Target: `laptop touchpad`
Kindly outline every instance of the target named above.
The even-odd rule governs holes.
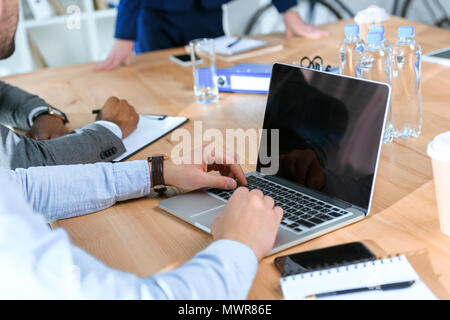
[[[211,196],[206,193],[202,191],[194,191],[194,192],[183,194],[164,200],[160,201],[159,206],[164,209],[170,212],[175,212],[178,216],[186,218],[197,215],[212,209],[220,207],[223,207],[227,204],[221,200]]]
[[[199,224],[206,227],[210,230],[213,222],[221,211],[225,208],[221,207],[220,208],[216,208],[212,210],[199,215],[194,217],[196,224]]]

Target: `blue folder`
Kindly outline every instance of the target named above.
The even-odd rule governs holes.
[[[273,64],[258,64],[245,63],[222,69],[218,69],[216,72],[219,91],[224,92],[256,93],[257,94],[267,94],[269,89],[271,73]]]

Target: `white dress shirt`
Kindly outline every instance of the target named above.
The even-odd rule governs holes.
[[[147,195],[150,191],[150,176],[146,160],[114,164],[106,163],[87,165],[41,167],[12,171],[0,168],[0,299],[220,299],[246,299],[257,269],[257,258],[250,248],[238,242],[227,240],[216,241],[178,269],[146,278],[140,278],[135,275],[110,268],[72,243],[67,233],[61,228],[52,231],[45,222],[53,220],[72,217],[90,213],[109,207],[116,202]]]

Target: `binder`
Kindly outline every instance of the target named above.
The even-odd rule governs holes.
[[[218,69],[216,72],[219,91],[224,92],[254,93],[257,94],[267,94],[269,90],[271,73],[273,64],[258,64],[245,63],[222,69]]]

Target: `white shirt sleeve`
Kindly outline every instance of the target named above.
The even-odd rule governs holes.
[[[100,120],[95,122],[95,123],[101,125],[112,132],[113,133],[120,139],[122,139],[122,132],[119,126],[116,124],[112,122],[103,120]]]
[[[142,279],[132,274],[112,269],[71,243],[66,231],[61,228],[51,231],[40,214],[34,213],[31,207],[22,196],[19,186],[11,179],[8,170],[0,169],[0,185],[5,186],[0,193],[0,299],[241,299],[246,298],[257,270],[257,260],[252,250],[243,244],[229,240],[216,241],[177,270]]]
[[[34,211],[39,213],[49,221],[68,218],[95,212],[109,207],[120,201],[142,197],[148,195],[151,190],[150,174],[147,160],[141,160],[116,163],[102,163],[78,165],[35,167],[25,169],[7,170],[7,176],[20,187],[21,194],[32,207]]]

